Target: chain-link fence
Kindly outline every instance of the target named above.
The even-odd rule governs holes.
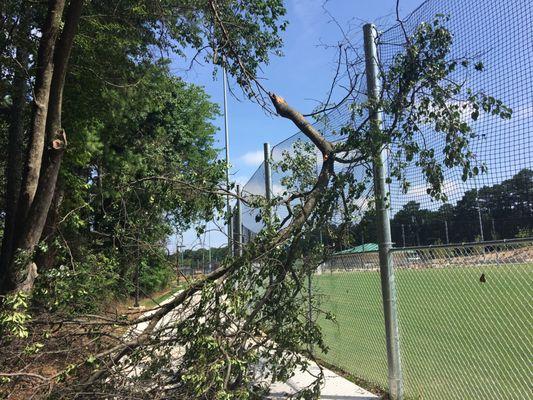
[[[420,168],[414,163],[406,162],[405,176],[411,184],[406,193],[397,181],[390,182],[390,225],[395,249],[392,253],[396,281],[401,360],[405,398],[428,399],[533,399],[533,308],[532,304],[533,264],[531,239],[515,240],[533,236],[533,2],[529,0],[502,1],[498,0],[427,0],[403,22],[381,31],[377,42],[381,66],[386,70],[396,54],[402,51],[406,33],[412,34],[420,23],[433,21],[438,13],[449,16],[446,26],[454,36],[450,58],[471,58],[483,63],[483,72],[465,76],[458,73],[450,78],[461,81],[467,79],[468,87],[501,100],[514,111],[510,121],[484,115],[471,123],[476,136],[470,141],[477,163],[486,165],[488,171],[464,182],[461,171],[455,168],[444,171],[444,189],[448,201],[436,201],[427,194],[427,186]],[[321,266],[313,279],[314,291],[322,298],[322,307],[336,316],[337,323],[319,320],[330,352],[320,355],[324,360],[371,384],[388,388],[386,339],[377,247],[378,240],[376,215],[368,206],[373,201],[373,189],[370,185],[360,200],[361,210],[350,230],[352,247],[334,256]],[[339,130],[350,121],[350,113],[347,103],[313,125],[331,139],[340,140]],[[443,160],[445,139],[423,126],[418,142],[431,149]],[[243,189],[243,195],[265,195],[265,165],[261,165]],[[281,160],[283,154],[293,152],[295,143],[307,140],[301,132],[274,146],[271,155],[274,163]],[[242,223],[244,236],[250,238],[262,228],[256,217],[257,211],[243,207]],[[272,192],[280,193],[283,174],[274,170],[272,174]],[[366,88],[362,79],[354,101],[364,101]],[[354,170],[363,177],[365,170]],[[396,151],[393,143],[389,153]]]
[[[532,397],[533,381],[532,355],[533,345],[533,304],[531,297],[533,282],[533,241],[498,242],[465,246],[445,246],[434,248],[420,248],[393,252],[397,280],[402,363],[406,395],[416,398],[433,399],[524,399]]]
[[[405,398],[424,399],[524,399],[532,397],[533,369],[531,362],[533,343],[531,289],[533,285],[533,240],[526,239],[509,241],[394,249],[393,256],[398,292],[398,309]],[[379,260],[375,251],[336,255],[314,277],[314,290],[321,296],[323,308],[337,316],[336,322],[322,321],[321,326],[331,351],[319,357],[370,383],[387,387],[387,372],[379,273]]]
[[[387,388],[387,359],[384,329],[384,319],[380,283],[378,251],[372,251],[334,256],[321,266],[313,278],[312,291],[319,300],[321,310],[335,316],[333,321],[328,320],[325,313],[318,316],[325,342],[330,349],[327,353],[318,354],[319,358],[345,371],[369,384]]]

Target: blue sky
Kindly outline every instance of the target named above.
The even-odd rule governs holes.
[[[341,36],[339,29],[323,9],[324,0],[286,0],[288,27],[283,34],[284,44],[284,57],[274,57],[269,65],[264,67],[265,86],[270,90],[284,97],[294,106],[303,112],[310,112],[316,105],[318,100],[323,99],[329,88],[334,72],[334,52],[323,47],[320,43],[335,44]],[[230,133],[230,153],[232,179],[238,183],[245,183],[262,161],[262,143],[269,142],[273,145],[296,132],[294,126],[286,119],[266,115],[259,106],[245,99],[237,99],[230,96],[228,105]],[[395,18],[396,0],[330,0],[324,5],[327,9],[341,25],[345,26],[350,23],[356,26],[361,26],[368,21],[384,26],[390,26]],[[223,100],[221,73],[213,80],[213,66],[208,64],[194,66],[193,70],[187,70],[188,60],[174,59],[173,72],[187,81],[204,87],[211,99],[222,107]],[[188,248],[196,248],[203,245],[198,239],[195,232],[191,230],[183,234],[183,244]],[[222,234],[214,232],[217,228],[212,224],[213,232],[205,240],[205,247],[210,242],[213,247],[223,245],[226,240]],[[406,15],[422,3],[422,0],[401,0],[401,14]],[[214,124],[220,128],[216,136],[217,144],[221,149],[224,144],[223,118],[218,118]],[[229,84],[239,92],[231,78]],[[172,238],[169,248],[173,248],[175,242]]]

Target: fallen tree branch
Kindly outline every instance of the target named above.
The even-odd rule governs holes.
[[[285,100],[272,93],[271,99],[276,109],[281,116],[289,119],[311,140],[315,143],[323,155],[324,161],[315,185],[308,195],[303,205],[289,226],[280,230],[275,237],[261,243],[251,251],[245,251],[243,255],[231,261],[225,266],[208,274],[179,293],[170,301],[163,305],[152,314],[141,317],[135,321],[135,325],[148,321],[147,327],[137,337],[106,350],[97,355],[96,358],[101,359],[112,356],[105,366],[97,370],[82,384],[82,388],[87,388],[107,376],[110,366],[116,365],[125,357],[131,354],[135,350],[149,341],[159,321],[209,284],[222,278],[241,267],[246,263],[252,263],[260,259],[262,255],[290,239],[292,235],[297,235],[314,209],[321,195],[327,187],[333,171],[334,157],[330,157],[333,151],[333,147],[302,115],[287,104]]]

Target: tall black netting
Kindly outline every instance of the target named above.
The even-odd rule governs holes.
[[[450,58],[466,57],[481,61],[484,66],[483,72],[461,76],[459,71],[453,79],[467,79],[467,86],[476,91],[483,91],[501,100],[513,110],[512,119],[506,120],[484,114],[475,122],[470,122],[477,136],[471,143],[478,163],[486,165],[489,171],[462,182],[460,169],[450,169],[445,171],[444,190],[448,197],[447,202],[435,201],[426,193],[427,185],[419,168],[411,163],[404,173],[411,185],[405,194],[397,181],[390,183],[392,236],[396,247],[488,240],[530,235],[533,228],[532,192],[533,188],[532,154],[533,120],[533,45],[532,2],[523,0],[510,2],[490,1],[431,0],[425,2],[406,19],[403,27],[396,25],[381,32],[378,45],[380,60],[385,69],[402,49],[405,41],[403,28],[410,35],[421,22],[431,22],[439,13],[450,17],[446,24],[454,37]],[[349,104],[345,104],[315,123],[315,127],[329,138],[342,139],[338,134],[343,126],[350,122]],[[420,142],[443,158],[444,138],[426,127],[420,134]],[[245,195],[265,195],[264,165],[262,164],[243,188]],[[309,140],[300,132],[272,147],[272,159],[274,163],[280,160],[284,152],[291,152],[296,142]],[[376,229],[372,226],[373,216],[367,212],[365,228],[355,226],[353,234],[356,242],[375,242]],[[262,224],[256,221],[256,211],[243,207],[243,226],[252,232],[257,232]],[[272,185],[274,193],[280,192],[283,174],[273,169],[272,174]],[[362,207],[359,219],[364,217],[373,192],[371,187],[360,201]],[[364,77],[361,78],[358,99],[365,101]],[[364,175],[363,168],[354,170],[356,174]],[[390,150],[394,155],[395,145]]]
[[[463,76],[459,71],[452,78],[458,81],[466,80],[466,85],[476,91],[482,91],[501,100],[514,111],[510,121],[485,114],[471,124],[477,136],[471,143],[478,162],[487,165],[488,172],[463,182],[460,169],[450,169],[445,172],[444,189],[448,197],[448,202],[435,202],[426,192],[427,185],[419,168],[410,164],[405,174],[412,185],[405,194],[396,182],[390,185],[391,196],[392,234],[396,246],[408,246],[501,239],[530,234],[533,224],[533,173],[532,169],[533,113],[533,26],[531,1],[431,0],[423,3],[404,23],[405,31],[410,35],[420,23],[432,21],[438,14],[448,15],[449,21],[445,24],[453,35],[450,58],[468,57],[482,62],[484,71]],[[386,66],[402,48],[405,39],[402,27],[398,25],[382,32],[378,45],[382,64]],[[444,137],[427,128],[420,133],[420,143],[435,150],[443,160]]]
[[[273,146],[270,154],[272,189],[273,195],[280,195],[287,189],[282,185],[283,178],[291,172],[283,172],[276,166],[285,157],[293,155],[297,148],[299,143],[310,143],[310,141],[301,131]],[[354,118],[350,108],[351,102],[346,102],[330,111],[312,125],[329,140],[336,142],[343,140],[342,128],[351,123],[357,123],[360,118]],[[242,189],[243,197],[266,196],[265,183],[265,163],[263,162],[256,170],[252,176]],[[257,218],[259,211],[245,205],[242,208],[242,217],[243,229],[248,232],[245,236],[245,240],[253,237],[263,226]],[[363,71],[358,81],[357,89],[353,91],[352,96],[359,102],[365,101],[366,93]],[[318,174],[322,162],[320,152],[316,152],[316,170]],[[280,207],[276,211],[281,218],[285,217],[287,212],[285,208]],[[354,173],[363,178],[364,168],[356,168]],[[369,196],[367,192],[367,198],[361,199],[361,207],[364,211]],[[338,171],[345,167],[337,163],[334,168]],[[372,193],[371,187],[369,193]]]

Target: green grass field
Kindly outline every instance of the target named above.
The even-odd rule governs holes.
[[[435,269],[396,270],[402,363],[406,399],[533,399],[533,264],[515,264],[513,265]],[[320,324],[330,351],[319,356],[328,362],[370,383],[386,387],[387,373],[385,342],[379,275],[376,270],[319,274],[314,281],[315,290],[322,295],[322,308],[333,312],[337,319],[337,324],[321,319]],[[478,280],[483,272],[487,278],[485,284]]]

